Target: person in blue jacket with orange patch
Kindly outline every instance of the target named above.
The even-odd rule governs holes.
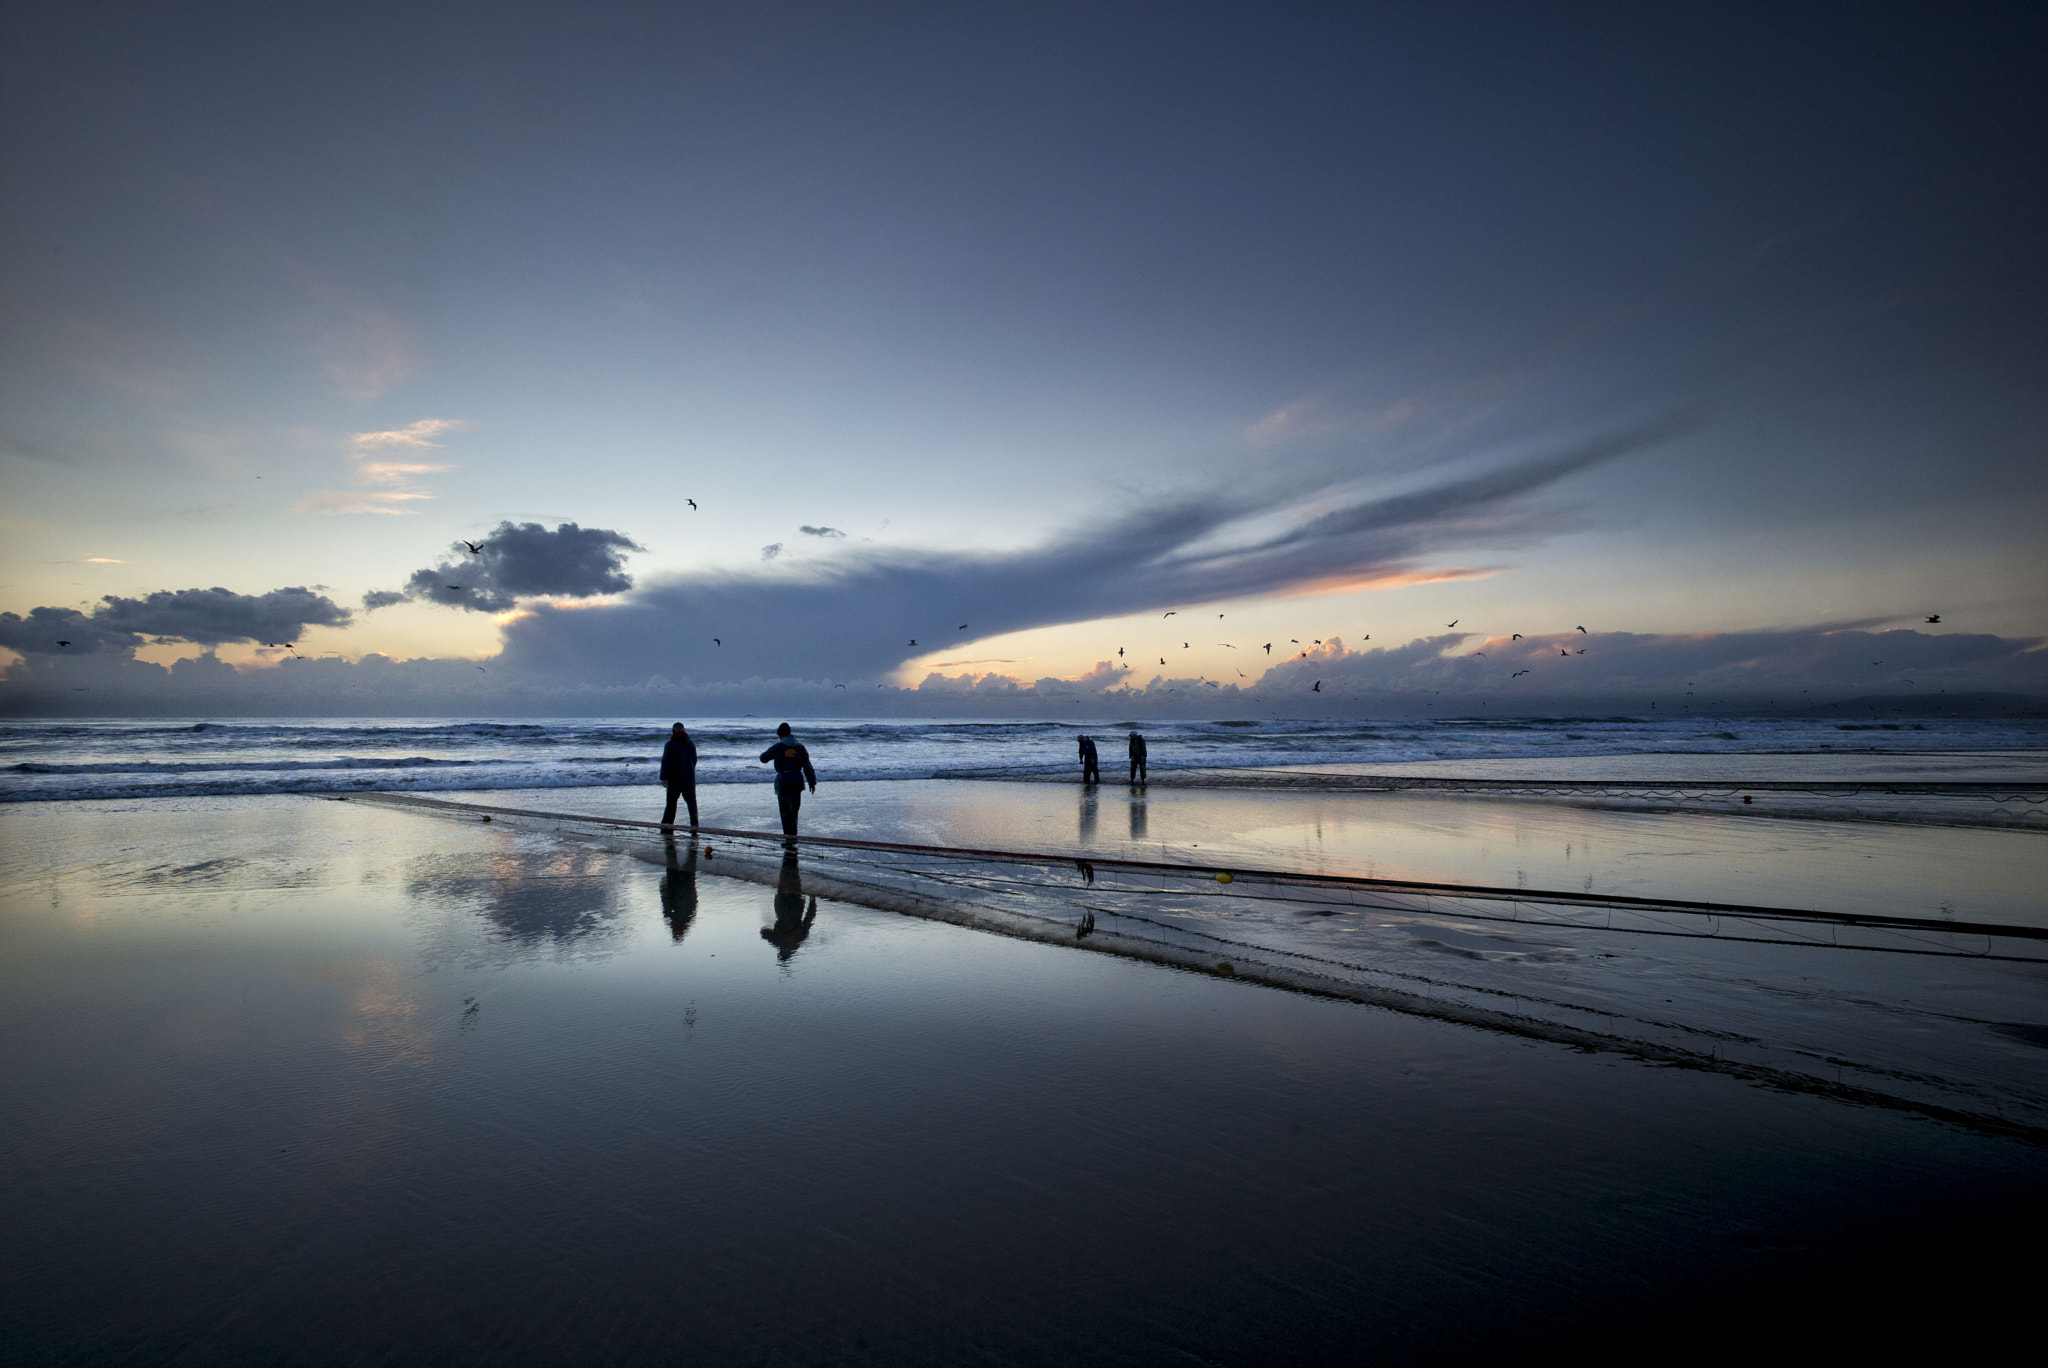
[[[807,781],[810,792],[815,793],[817,778],[805,747],[793,739],[790,724],[784,723],[777,728],[778,740],[759,756],[760,763],[773,763],[775,788],[784,835],[790,837],[796,836],[801,798]]]

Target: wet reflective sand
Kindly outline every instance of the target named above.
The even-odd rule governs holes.
[[[812,898],[800,859],[769,884],[732,882],[683,854],[667,869],[568,841],[313,799],[15,806],[0,816],[0,1105],[7,1159],[0,1197],[0,1341],[13,1361],[557,1362],[567,1359],[815,1363],[1310,1361],[1374,1354],[1407,1361],[1528,1352],[1532,1346],[1836,1345],[1952,1328],[1966,1296],[1973,1335],[2024,1309],[2010,1255],[2048,1213],[2048,1164],[2038,1148],[1917,1119],[1326,1000],[964,930]],[[1110,834],[1129,819],[1104,806],[1094,820]]]

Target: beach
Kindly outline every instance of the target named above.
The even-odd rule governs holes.
[[[1948,1323],[1942,1296],[1991,1289],[1991,1324],[2019,1267],[2003,1258],[2048,1207],[2039,1104],[2048,1093],[2038,965],[1656,940],[1620,978],[1686,983],[1671,1011],[1728,1011],[1786,1041],[1867,1020],[1893,1023],[1875,1049],[1933,1051],[1988,1122],[1949,1115],[1910,1087],[1871,1101],[1387,1007],[817,896],[851,878],[826,848],[726,876],[712,859],[651,855],[642,834],[286,795],[5,804],[0,1020],[9,1160],[3,1340],[9,1361],[214,1360],[920,1362],[1294,1362],[1361,1355],[1443,1362],[1549,1346],[1742,1345],[1815,1299],[1891,1341]],[[2020,831],[1882,829],[1866,846],[1824,824],[1598,812],[1440,796],[1150,791],[1140,832],[1124,785],[1087,794],[1042,782],[839,785],[806,800],[807,832],[1145,856],[1550,880],[1567,867],[1631,886],[1699,881],[1761,896],[1824,850],[1834,862],[1785,887],[1909,909],[1942,891],[1977,914],[2026,920],[2040,837]],[[1601,984],[1600,955],[1450,954],[1356,918],[1265,918],[1264,945],[1306,954],[1338,935],[1382,944],[1376,972],[1420,958],[1481,973],[1432,992],[1496,992],[1499,978]],[[647,813],[652,788],[458,794],[463,803]],[[1923,988],[2008,1007],[1974,1026],[1898,1003]],[[1844,989],[1789,997],[1768,973],[1861,985],[1857,1019]],[[1190,906],[1174,935],[1209,935],[1214,916],[1261,919],[1214,901]]]

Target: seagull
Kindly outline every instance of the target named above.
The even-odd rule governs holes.
[[[480,555],[480,544],[470,542],[465,539],[460,539],[472,554]]]
[[[481,672],[488,672],[484,667],[480,666],[475,667]]]
[[[1476,657],[1482,657],[1487,654],[1484,652],[1475,652],[1472,654]]]
[[[1177,614],[1177,610],[1173,610],[1165,613],[1162,617],[1170,617]]]
[[[1263,648],[1266,654],[1270,655],[1272,647],[1272,643],[1266,643]]]
[[[56,644],[61,647],[68,647],[71,643],[67,640],[59,640]]]
[[[967,630],[969,624],[961,624],[957,630]]]
[[[1447,625],[1447,628],[1455,628],[1457,625],[1459,620],[1454,620]]]
[[[1218,616],[1220,620],[1224,618],[1225,614],[1219,612]]]
[[[1512,635],[1511,640],[1518,640],[1522,639],[1522,634],[1516,633]]]
[[[914,638],[910,640],[909,645],[911,647],[915,647],[919,644]]]
[[[1527,668],[1523,670],[1518,671],[1511,675],[1511,679],[1530,672]]]
[[[1124,648],[1120,647],[1119,646],[1117,653],[1120,659],[1125,655]]]
[[[1290,639],[1291,644],[1300,644],[1298,639]]]
[[[1926,617],[1925,622],[1929,624],[1939,624],[1942,620],[1941,614],[1936,614]]]
[[[714,646],[722,646],[722,640],[718,638],[714,637]]]
[[[1320,679],[1313,684],[1312,692],[1320,692]]]
[[[698,506],[693,499],[686,498],[686,503],[694,510],[698,510]]]
[[[835,684],[833,687],[837,689],[844,689],[846,686],[842,684]]]
[[[1583,648],[1576,650],[1575,654],[1585,654]]]
[[[1560,655],[1568,657],[1570,654],[1570,652],[1561,648],[1560,651]]]
[[[1190,644],[1184,641],[1184,649],[1191,649]]]
[[[448,591],[457,592],[461,592],[464,588],[463,586],[449,585],[445,586]]]
[[[1164,665],[1167,663],[1163,657],[1159,661],[1160,665]]]

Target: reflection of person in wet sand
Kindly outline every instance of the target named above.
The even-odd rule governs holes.
[[[817,916],[817,899],[813,897],[806,903],[802,888],[797,855],[793,848],[784,853],[773,902],[776,918],[774,927],[761,929],[761,937],[777,947],[779,961],[787,962],[808,936]]]
[[[665,854],[667,867],[660,884],[661,906],[675,942],[681,943],[694,920],[698,909],[697,870],[697,848],[694,840],[688,843],[680,858],[674,838],[666,840]]]

